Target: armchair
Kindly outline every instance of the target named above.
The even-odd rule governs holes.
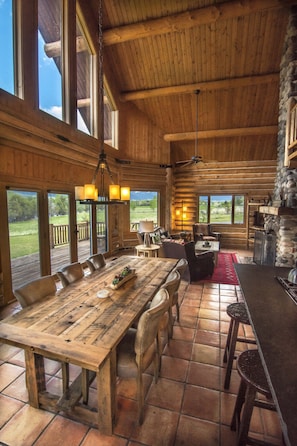
[[[194,241],[184,244],[186,254],[186,258],[188,262],[190,277],[190,282],[197,281],[202,279],[208,276],[212,276],[214,269],[214,253],[210,251],[205,251],[196,255],[195,250],[195,242]]]
[[[221,234],[217,232],[213,232],[212,229],[211,224],[203,223],[196,223],[194,224],[193,225],[193,238],[194,242],[199,241],[197,240],[216,241],[220,241],[220,238]]]
[[[181,259],[183,258],[187,260],[188,266],[183,278],[187,280],[189,276],[190,282],[201,280],[204,278],[213,274],[214,266],[214,253],[209,251],[202,252],[198,254],[195,253],[195,242],[182,243],[178,243],[173,241],[163,241],[162,243],[164,256],[168,258],[172,258]]]

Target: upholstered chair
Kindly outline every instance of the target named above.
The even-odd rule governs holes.
[[[89,257],[86,261],[91,273],[95,271],[96,270],[100,269],[107,264],[106,263],[103,253],[98,253]]]
[[[117,376],[124,378],[135,378],[137,382],[138,421],[141,425],[143,421],[144,399],[144,394],[142,373],[154,362],[154,376],[155,382],[157,382],[161,365],[159,324],[162,317],[168,308],[169,295],[166,289],[160,289],[154,297],[149,308],[140,317],[137,328],[130,328],[118,346],[117,351]]]
[[[72,283],[84,277],[84,272],[81,263],[77,262],[70,264],[62,268],[57,272],[58,276],[60,279],[63,287],[66,287]]]
[[[173,270],[168,276],[166,281],[162,286],[161,288],[163,288],[167,290],[169,296],[168,317],[167,329],[168,333],[167,339],[168,343],[171,337],[172,339],[173,331],[173,327],[174,323],[172,311],[173,301],[174,295],[178,292],[179,284],[180,286],[181,277],[178,271],[177,270]]]
[[[190,282],[197,281],[202,279],[213,274],[214,266],[214,253],[209,251],[195,253],[195,242],[181,243],[177,243],[173,241],[165,241],[161,243],[163,247],[164,256],[170,258],[182,259],[186,259],[188,263],[188,267],[189,277]],[[184,279],[186,276],[184,274]]]
[[[56,287],[56,283],[53,276],[43,276],[40,278],[29,282],[18,288],[14,290],[14,294],[20,304],[23,308],[33,305],[42,299],[44,299],[47,297],[55,295],[57,290]],[[63,362],[61,363],[62,371],[63,393],[69,386],[69,364]]]
[[[194,242],[199,241],[197,240],[214,241],[220,241],[220,236],[221,234],[217,232],[213,232],[211,225],[212,224],[200,223],[195,223],[193,226],[193,236]]]
[[[188,269],[188,261],[185,259],[180,259],[175,268],[175,270],[179,272],[181,279],[183,278]],[[171,305],[176,307],[176,319],[179,323],[180,316],[179,305],[179,292],[178,294],[179,287],[173,295],[172,303],[173,304]]]
[[[53,276],[44,276],[38,279],[29,282],[18,288],[14,290],[14,294],[20,305],[24,308],[35,303],[41,299],[45,298],[45,297],[54,295],[56,292],[56,284]]]
[[[188,262],[190,277],[190,282],[198,281],[208,277],[212,276],[214,269],[214,253],[210,251],[206,251],[201,253],[195,254],[195,245],[194,241],[184,244],[186,254],[186,258]]]

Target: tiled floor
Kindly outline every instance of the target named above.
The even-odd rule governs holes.
[[[118,406],[117,422],[112,437],[104,436],[97,430],[70,420],[63,416],[32,408],[28,405],[25,381],[24,359],[22,350],[0,343],[0,445],[5,444],[11,446],[57,446],[61,445],[104,446],[146,445],[155,446],[235,446],[235,434],[229,427],[239,383],[239,378],[235,367],[232,373],[230,388],[227,392],[223,390],[225,367],[222,360],[229,322],[225,309],[228,304],[241,298],[239,286],[204,283],[188,284],[183,281],[180,290],[180,323],[175,323],[172,341],[164,349],[161,374],[158,383],[154,384],[151,372],[145,375],[145,386],[147,391],[144,423],[139,427],[136,422],[135,381],[124,380],[117,382]],[[281,432],[277,415],[271,412],[255,409],[250,429],[257,437],[268,440],[274,445],[282,445]],[[49,390],[53,391],[61,388],[61,377],[59,366],[51,361],[46,361],[46,367]],[[18,309],[17,303],[0,312],[0,319]],[[241,335],[252,336],[252,332],[241,327]],[[90,403],[94,400],[95,391],[91,388]],[[76,368],[71,368],[72,380],[77,372]],[[243,350],[249,346],[243,344],[239,347]]]

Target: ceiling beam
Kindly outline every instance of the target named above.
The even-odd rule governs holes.
[[[169,134],[164,134],[164,140],[168,142],[173,142],[190,140],[194,140],[198,135],[198,139],[223,138],[231,137],[250,136],[257,135],[278,134],[278,125],[274,126],[270,126],[252,127],[240,128],[226,129],[210,130],[194,132],[188,132]]]
[[[142,38],[146,38],[167,33],[180,31],[202,25],[214,23],[219,20],[225,20],[247,15],[261,11],[270,9],[281,8],[295,4],[296,0],[235,0],[171,15],[136,23],[117,27],[105,30],[103,34],[104,45],[108,46]]]
[[[262,84],[266,84],[274,82],[279,82],[279,73],[272,73],[260,75],[250,76],[203,82],[183,85],[142,90],[120,93],[120,100],[123,102],[145,99],[156,97],[183,94],[193,94],[194,90],[207,91],[224,89],[228,90],[233,88],[237,88],[257,85]]]

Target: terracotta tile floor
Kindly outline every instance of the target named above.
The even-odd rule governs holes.
[[[63,416],[29,407],[25,383],[24,359],[22,350],[0,343],[0,445],[19,446],[57,446],[61,445],[104,446],[146,445],[155,446],[235,446],[235,434],[229,427],[239,383],[239,378],[234,364],[229,391],[223,391],[225,368],[222,360],[230,318],[225,313],[226,305],[241,298],[239,286],[203,283],[189,284],[183,281],[180,290],[180,322],[175,322],[172,341],[164,349],[160,380],[155,384],[151,373],[145,373],[144,380],[146,392],[145,417],[143,425],[139,427],[136,422],[135,382],[127,380],[117,381],[117,396],[118,414],[113,436],[105,436],[95,429],[68,419]],[[253,413],[251,430],[255,436],[277,445],[282,445],[281,432],[277,414],[257,409]],[[61,391],[61,376],[59,365],[51,361],[45,361],[49,391]],[[19,309],[16,303],[0,311],[0,319]],[[252,336],[251,330],[246,330],[241,326],[241,335]],[[95,389],[90,389],[90,405],[94,400]],[[71,380],[75,377],[78,370],[71,367]],[[249,346],[242,344],[239,349],[243,350]]]

